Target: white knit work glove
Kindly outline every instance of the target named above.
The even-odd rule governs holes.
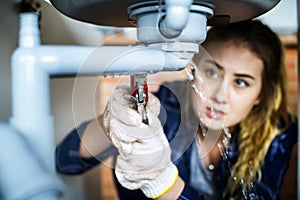
[[[115,173],[118,180],[123,187],[133,190],[136,189],[141,189],[147,197],[156,198],[166,193],[174,184],[178,177],[178,171],[176,166],[171,161],[171,151],[169,145],[158,118],[160,107],[159,101],[154,95],[150,94],[149,95],[147,107],[147,114],[149,125],[143,123],[141,115],[133,108],[136,102],[135,98],[130,95],[130,88],[117,88],[108,102],[104,115],[103,121],[107,131],[107,135],[113,144],[118,149],[119,153],[117,159]]]

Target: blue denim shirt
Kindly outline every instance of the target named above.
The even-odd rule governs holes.
[[[189,185],[190,174],[191,170],[190,160],[194,135],[193,131],[181,124],[180,103],[174,94],[172,88],[180,88],[181,82],[175,82],[161,87],[156,96],[160,99],[162,107],[164,108],[165,122],[163,127],[172,149],[172,155],[174,164],[178,167],[180,177],[185,181],[185,186],[183,191],[178,199],[183,200],[200,200],[205,198],[200,194]],[[273,140],[265,157],[264,164],[262,168],[262,177],[261,182],[253,181],[255,192],[241,197],[241,199],[277,199],[282,183],[285,171],[288,167],[292,149],[297,140],[297,123],[290,125],[288,130],[280,134]],[[112,146],[96,158],[82,159],[79,155],[79,146],[81,136],[88,122],[84,122],[78,129],[74,129],[56,148],[56,168],[59,173],[68,174],[81,174],[98,164],[109,156],[117,156],[117,150]],[[214,176],[218,188],[220,199],[230,174],[227,161],[221,160]],[[138,200],[147,199],[140,190],[129,190],[122,187],[114,176],[116,186],[120,199],[140,199]],[[228,159],[233,165],[238,158],[238,145],[237,140],[238,130],[232,139],[230,143],[231,150],[228,155]]]

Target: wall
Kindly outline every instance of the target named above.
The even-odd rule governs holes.
[[[18,25],[18,17],[15,13],[15,9],[14,4],[8,2],[10,1],[8,0],[0,2],[0,24],[1,28],[0,35],[0,78],[1,82],[0,87],[0,121],[7,121],[11,115],[11,88],[10,67],[10,58],[11,54],[17,45]]]
[[[285,44],[286,61],[286,65],[288,76],[288,102],[290,106],[292,111],[297,115],[298,109],[298,59],[297,42],[294,37],[293,42],[284,40]],[[284,199],[295,200],[297,199],[298,190],[297,185],[297,177],[298,171],[297,173],[298,159],[298,143],[293,149],[290,162],[289,167],[285,175],[283,184],[280,195],[280,199]]]

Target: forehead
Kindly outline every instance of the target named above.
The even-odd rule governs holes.
[[[262,74],[263,66],[263,61],[254,53],[249,49],[247,45],[232,43],[234,42],[214,42],[204,47],[213,60],[219,65],[226,71],[230,71],[234,73],[248,73],[256,76]]]

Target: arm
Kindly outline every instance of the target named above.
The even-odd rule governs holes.
[[[56,148],[55,154],[56,160],[56,169],[59,173],[72,175],[73,174],[79,174],[83,173],[98,164],[103,160],[112,155],[117,153],[116,149],[113,147],[103,132],[102,116],[97,117],[99,118],[86,122],[82,123],[79,127],[72,130]]]
[[[168,191],[162,196],[156,199],[159,200],[171,200],[175,199],[182,200],[202,200],[204,199],[202,195],[201,197],[197,192],[192,189],[187,185],[185,183],[181,178],[182,177],[178,177],[177,181],[175,183],[172,188]]]
[[[178,199],[182,192],[184,188],[185,184],[183,180],[179,177],[178,177],[172,188],[169,189],[171,190],[169,190],[162,196],[156,199],[159,200],[163,200]]]
[[[103,115],[100,115],[95,119],[91,121],[90,122],[87,126],[81,138],[81,141],[79,149],[79,155],[84,158],[87,158],[94,157],[100,154],[111,145],[111,143],[107,138],[104,132],[103,119]]]
[[[178,177],[178,179],[175,183],[173,187],[163,195],[162,196],[157,198],[157,200],[176,200],[174,199],[181,200],[204,200],[204,197],[197,192],[187,184],[184,181],[181,177]],[[139,190],[130,190],[123,187],[122,186],[116,179],[115,172],[114,174],[114,178],[116,182],[116,187],[118,191],[120,200],[121,199],[135,199],[144,200],[149,199]]]

